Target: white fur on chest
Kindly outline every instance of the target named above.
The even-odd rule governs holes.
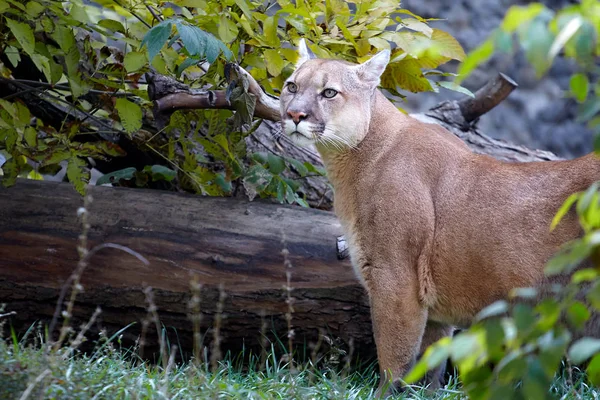
[[[355,224],[350,222],[345,222],[341,219],[341,223],[347,243],[351,262],[355,275],[363,286],[366,284],[362,270],[365,264],[365,259],[363,250],[362,250]]]

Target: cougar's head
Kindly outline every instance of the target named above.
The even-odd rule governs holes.
[[[363,140],[369,128],[372,101],[381,76],[385,69],[390,57],[389,49],[382,51],[364,63],[358,65],[338,60],[317,59],[308,48],[302,38],[299,47],[299,59],[294,73],[286,80],[280,98],[282,123],[284,132],[300,145],[317,144],[331,150],[342,150],[356,146]]]

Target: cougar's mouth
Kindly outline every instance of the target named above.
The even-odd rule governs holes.
[[[305,138],[310,139],[312,140],[313,138],[300,131],[296,130],[294,130],[289,134],[290,136],[297,135],[301,136]]]

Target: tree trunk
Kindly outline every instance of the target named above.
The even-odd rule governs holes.
[[[74,316],[78,324],[89,318],[97,305],[102,307],[99,324],[111,334],[133,322],[139,323],[124,332],[125,339],[135,340],[149,308],[142,288],[151,287],[161,322],[168,329],[171,343],[180,343],[184,352],[192,349],[193,324],[188,317],[192,281],[200,283],[201,334],[205,334],[213,325],[220,295],[219,284],[227,295],[223,303],[223,318],[220,329],[223,350],[259,349],[262,321],[266,324],[266,334],[270,341],[287,343],[286,272],[291,272],[294,343],[300,346],[319,342],[319,332],[347,343],[352,338],[356,352],[368,357],[374,356],[368,301],[347,260],[339,260],[335,250],[336,238],[340,233],[340,227],[333,213],[256,201],[252,202],[237,199],[203,197],[159,191],[101,187],[89,187],[89,194],[94,198],[89,207],[89,248],[106,242],[122,245],[142,255],[149,261],[148,266],[131,255],[113,248],[104,248],[92,256],[82,276],[83,292],[77,296]],[[12,324],[22,332],[36,320],[48,321],[52,318],[60,291],[78,263],[77,244],[81,229],[76,213],[84,201],[68,184],[20,180],[13,189],[0,188],[0,303],[7,303],[7,312],[13,311]],[[146,340],[152,347],[157,336],[148,334]],[[213,334],[209,331],[202,344],[209,345]]]

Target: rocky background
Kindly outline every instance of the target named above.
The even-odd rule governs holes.
[[[574,121],[577,105],[574,100],[564,98],[563,93],[569,86],[569,79],[576,66],[574,62],[559,58],[546,76],[539,80],[521,52],[514,55],[497,54],[485,65],[474,72],[462,85],[474,91],[499,72],[505,73],[518,83],[519,87],[505,101],[479,121],[479,126],[483,132],[491,136],[527,146],[551,151],[563,157],[573,158],[591,151],[593,146],[593,135],[585,126]],[[431,26],[447,31],[457,38],[467,52],[473,49],[485,40],[500,23],[510,5],[531,3],[527,1],[502,0],[403,0],[401,6],[425,18],[437,18],[444,17],[444,21],[431,22]],[[412,94],[407,97],[406,109],[412,112],[423,111],[445,99],[454,99],[463,96],[441,88],[440,94],[430,93]],[[550,8],[558,9],[565,5],[576,1],[554,0],[541,1]],[[457,65],[451,65],[446,69],[454,71]]]

